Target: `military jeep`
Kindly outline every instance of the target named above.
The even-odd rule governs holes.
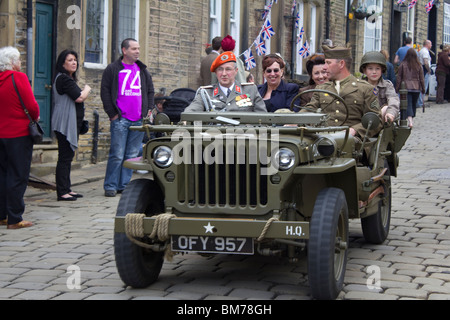
[[[118,272],[124,284],[138,288],[148,286],[157,280],[164,260],[177,253],[194,252],[202,254],[239,254],[282,255],[294,261],[303,253],[307,256],[308,278],[312,297],[316,299],[335,299],[343,287],[349,243],[349,219],[360,219],[364,238],[371,243],[382,243],[388,235],[391,211],[391,176],[397,176],[398,153],[411,133],[404,120],[385,126],[379,134],[358,144],[349,134],[349,127],[340,125],[332,127],[326,125],[327,115],[323,113],[255,113],[206,112],[202,113],[183,113],[179,124],[171,124],[161,115],[152,126],[148,124],[132,129],[163,134],[144,145],[143,156],[126,162],[126,168],[149,171],[149,178],[132,179],[122,194],[117,210],[114,239],[115,257]],[[363,124],[368,130],[377,126],[378,115],[368,114],[363,117]]]

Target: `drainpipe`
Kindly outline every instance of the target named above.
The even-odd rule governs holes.
[[[32,82],[32,68],[33,54],[32,56],[33,51],[32,49],[33,41],[32,36],[33,38],[32,19],[32,0],[27,0],[27,9],[26,7],[27,15],[27,60],[26,73],[31,84]]]
[[[330,0],[326,0],[325,8],[326,12],[326,17],[325,34],[325,39],[330,39]]]
[[[91,162],[92,164],[96,164],[98,160],[98,146],[99,126],[99,114],[97,110],[94,110],[93,115],[94,115],[94,119],[93,138],[93,146],[91,158]]]

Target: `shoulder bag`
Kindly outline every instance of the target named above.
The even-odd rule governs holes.
[[[42,128],[39,123],[33,120],[29,114],[28,110],[25,106],[20,94],[17,88],[16,84],[14,80],[14,75],[12,75],[12,77],[13,85],[23,108],[30,121],[29,126],[29,132],[34,144],[38,144],[42,142],[44,133]]]

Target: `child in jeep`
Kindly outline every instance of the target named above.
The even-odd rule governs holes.
[[[400,101],[393,85],[389,80],[384,80],[381,75],[386,72],[387,67],[386,60],[382,53],[375,51],[367,52],[363,57],[361,61],[360,72],[364,74],[364,79],[374,86],[377,91],[379,103],[382,108],[382,116],[384,121],[390,123],[394,121],[399,115],[400,105]]]

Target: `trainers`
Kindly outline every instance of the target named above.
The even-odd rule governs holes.
[[[117,193],[115,190],[105,190],[105,197],[115,197]]]

